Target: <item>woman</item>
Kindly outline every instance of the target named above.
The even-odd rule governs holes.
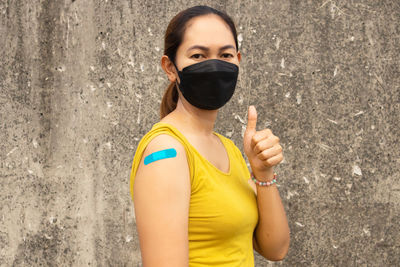
[[[161,119],[141,140],[136,151],[131,172],[131,191],[134,203],[143,267],[162,266],[254,266],[253,249],[269,260],[282,260],[287,253],[289,245],[289,229],[284,209],[275,183],[273,167],[283,160],[282,149],[276,136],[268,129],[256,131],[256,110],[252,105],[248,111],[248,122],[244,138],[244,150],[249,160],[254,177],[250,178],[250,173],[240,151],[231,140],[213,131],[218,111],[231,97],[235,89],[241,56],[238,50],[237,34],[234,24],[228,15],[206,6],[197,6],[185,10],[176,15],[169,24],[165,36],[165,48],[161,64],[171,83],[164,96],[161,105]]]

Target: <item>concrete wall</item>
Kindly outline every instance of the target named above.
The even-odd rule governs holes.
[[[140,252],[135,225],[133,205],[129,193],[129,177],[132,159],[139,140],[158,119],[159,104],[168,80],[158,64],[163,48],[163,35],[170,18],[183,8],[202,3],[227,11],[237,24],[243,57],[237,91],[232,99],[220,112],[215,130],[232,139],[241,148],[248,104],[255,104],[259,113],[258,128],[268,127],[280,138],[286,160],[277,167],[280,192],[290,221],[291,245],[287,258],[281,263],[269,262],[256,253],[256,266],[400,266],[400,148],[399,144],[400,98],[400,2],[396,0],[313,1],[263,0],[213,1],[63,0],[3,0],[0,6],[0,266],[140,266]]]

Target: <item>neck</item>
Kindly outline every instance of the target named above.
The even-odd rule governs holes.
[[[200,135],[208,137],[212,135],[216,118],[219,110],[206,110],[197,108],[193,106],[186,102],[186,103],[181,101],[181,98],[179,98],[176,109],[172,112],[174,117],[178,120],[180,124],[182,124],[185,129],[192,134]]]

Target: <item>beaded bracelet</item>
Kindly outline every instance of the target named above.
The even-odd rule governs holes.
[[[266,182],[257,180],[252,172],[251,173],[251,178],[257,185],[262,186],[270,186],[274,184],[275,182],[276,184],[276,173],[274,173],[274,175],[273,180]]]

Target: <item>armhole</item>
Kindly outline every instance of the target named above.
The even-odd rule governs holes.
[[[231,142],[234,152],[235,150],[236,156],[238,160],[241,164],[246,174],[246,177],[243,178],[247,181],[246,182],[250,179],[251,179],[251,175],[248,167],[242,152],[241,151],[235,144],[232,140],[228,139]]]
[[[139,143],[136,150],[133,161],[131,169],[130,178],[130,190],[132,199],[133,201],[133,193],[134,181],[138,167],[139,167],[143,154],[147,146],[156,136],[164,134],[171,136],[181,143],[183,146],[186,152],[186,156],[189,169],[190,180],[191,184],[191,188],[193,188],[194,166],[193,156],[190,150],[186,144],[175,135],[170,133],[171,132],[165,132],[161,131],[148,136],[145,135]]]
[[[234,147],[234,149],[239,160],[240,161],[244,171],[246,175],[243,179],[253,191],[255,196],[257,196],[257,189],[255,184],[251,179],[251,174],[248,167],[243,154],[240,150],[234,143],[234,142],[230,140],[232,143]]]
[[[231,142],[234,144],[235,148],[234,148],[236,152],[238,157],[240,157],[240,161],[246,175],[243,179],[245,180],[246,184],[250,185],[249,186],[252,190],[254,193],[256,197],[257,195],[257,189],[255,184],[251,179],[251,174],[248,167],[243,154],[240,150],[234,143],[233,141]]]

